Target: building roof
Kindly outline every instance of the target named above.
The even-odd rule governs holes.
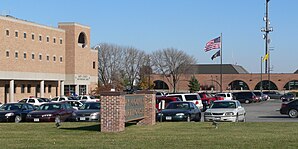
[[[17,18],[10,15],[0,15],[0,20],[4,20],[13,22],[18,23],[27,24],[25,25],[30,25],[34,26],[48,29],[53,30],[59,31],[61,32],[65,32],[65,30],[58,28],[49,26],[43,25],[36,23],[30,21]]]
[[[294,74],[298,74],[298,68],[294,73]]]
[[[220,74],[220,64],[194,64],[196,65],[191,65],[190,68],[186,73],[197,74]],[[225,74],[245,74],[249,73],[248,71],[241,66],[237,65],[229,64],[222,64],[222,73]]]

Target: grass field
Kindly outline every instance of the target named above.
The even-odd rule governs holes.
[[[103,133],[99,131],[99,123],[91,122],[93,123],[63,123],[59,130],[56,128],[54,123],[21,123],[17,124],[13,123],[0,123],[0,149],[27,148],[33,149],[34,148],[42,149],[51,148],[51,149],[58,148],[70,148],[74,149],[81,148],[140,148],[186,148],[218,148],[222,149],[229,148],[235,148],[239,149],[246,148],[250,149],[257,148],[298,148],[298,123],[220,123],[218,129],[216,129],[209,123],[197,123],[193,122],[189,123],[184,122],[172,123],[158,123],[153,126],[140,126],[134,125],[128,126],[124,132],[116,133]]]

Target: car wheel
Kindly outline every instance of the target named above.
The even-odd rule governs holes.
[[[249,104],[250,103],[248,99],[246,99],[245,102],[245,104]]]
[[[242,121],[242,122],[246,122],[246,118],[245,115]]]
[[[15,123],[17,123],[21,122],[22,119],[20,115],[16,115],[15,119]]]
[[[292,109],[290,110],[288,115],[290,116],[288,117],[295,118],[298,116],[298,111],[296,109]]]
[[[195,122],[200,122],[201,120],[201,115],[199,113],[196,117]]]
[[[191,118],[189,114],[187,117],[187,122],[191,122]]]

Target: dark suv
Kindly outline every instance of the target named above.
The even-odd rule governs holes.
[[[254,102],[258,100],[257,97],[253,92],[249,91],[244,91],[246,92],[239,92],[233,93],[234,99],[235,100],[237,100],[242,103],[246,103],[246,104]]]
[[[278,92],[274,91],[264,91],[263,93],[269,96],[271,100],[272,99],[281,99],[282,96],[283,95]]]

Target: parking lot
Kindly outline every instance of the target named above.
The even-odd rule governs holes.
[[[276,99],[272,99],[264,102],[248,104],[241,104],[245,107],[246,113],[246,121],[249,122],[298,122],[298,118],[294,118],[294,119],[288,117],[290,116],[286,115],[281,115],[279,112],[280,107],[282,102],[280,100]]]

